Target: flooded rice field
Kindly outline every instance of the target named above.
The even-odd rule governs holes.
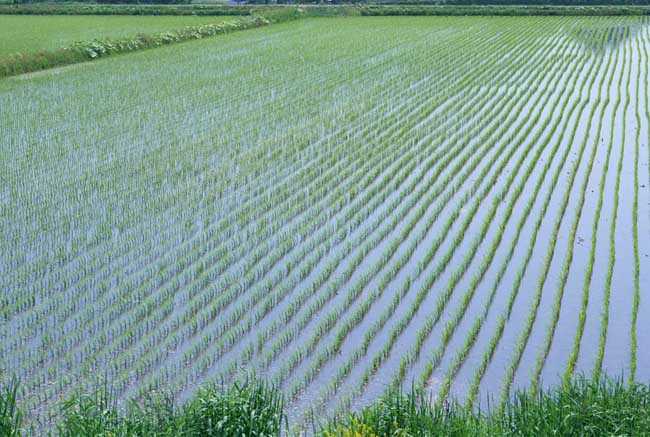
[[[171,391],[180,402],[208,381],[231,382],[252,374],[268,379],[286,394],[293,428],[307,427],[313,417],[329,417],[369,404],[389,388],[423,387],[438,399],[456,399],[476,408],[502,401],[517,389],[545,388],[579,375],[607,375],[650,382],[650,296],[650,20],[646,17],[394,17],[307,20],[224,36],[218,45],[206,40],[94,62],[82,70],[0,82],[0,227],[0,372],[15,372],[23,380],[24,398],[36,423],[47,424],[55,414],[55,405],[75,390],[108,381],[120,400],[141,399],[152,390]]]

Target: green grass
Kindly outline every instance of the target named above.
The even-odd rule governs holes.
[[[5,437],[11,437],[20,435],[23,413],[17,404],[17,400],[19,389],[19,384],[16,378],[12,378],[11,380],[3,384],[0,388],[0,436]]]
[[[58,50],[78,41],[87,41],[97,39],[112,39],[133,36],[140,34],[150,34],[179,29],[183,27],[217,23],[230,18],[219,16],[206,16],[202,17],[190,16],[48,16],[0,15],[0,57],[6,56],[18,53],[28,53],[46,50]]]
[[[108,387],[90,394],[78,393],[62,404],[62,419],[57,425],[57,431],[61,437],[91,436],[187,436],[211,436],[228,437],[251,436],[278,436],[282,428],[286,426],[283,397],[274,388],[256,380],[248,380],[227,387],[212,384],[200,389],[194,397],[181,407],[177,406],[171,397],[165,394],[152,396],[142,404],[130,403],[124,408],[119,408],[115,398]]]
[[[320,425],[313,423],[313,433],[324,437],[453,436],[595,436],[614,435],[641,436],[650,433],[650,388],[641,384],[627,384],[623,381],[607,378],[597,381],[578,378],[565,385],[533,394],[523,391],[517,392],[503,410],[474,411],[454,402],[436,403],[421,391],[391,392],[357,413],[351,413],[337,421],[321,421]],[[119,405],[108,384],[91,393],[77,392],[60,405],[60,419],[53,430],[62,437],[85,436],[143,437],[202,436],[237,437],[242,436],[267,437],[289,435],[284,399],[274,388],[261,380],[248,379],[230,386],[210,384],[200,389],[189,401],[179,407],[167,393],[151,394],[144,402]],[[22,427],[17,380],[13,379],[0,389],[0,434],[4,437],[37,435]]]
[[[466,409],[453,402],[437,404],[420,392],[405,393],[393,392],[357,414],[352,414],[340,421],[326,425],[324,434],[328,437],[342,437],[358,435],[362,437],[407,436],[553,436],[594,436],[617,435],[637,436],[650,434],[650,417],[647,412],[650,407],[650,391],[647,386],[636,384],[630,386],[620,380],[607,379],[597,382],[578,378],[563,388],[556,388],[534,394],[518,391],[502,412],[495,411],[475,412]]]

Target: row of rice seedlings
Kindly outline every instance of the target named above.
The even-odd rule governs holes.
[[[643,20],[639,20],[636,25],[635,40],[637,59],[637,68],[635,96],[635,117],[636,125],[634,169],[634,197],[632,215],[633,225],[632,234],[634,250],[634,298],[630,331],[631,344],[630,357],[630,365],[629,384],[631,385],[635,383],[637,360],[637,324],[640,295],[640,266],[638,218],[639,211],[638,207],[639,195],[639,147],[641,127],[641,116],[639,106],[639,94],[641,71],[642,66],[641,61],[641,47],[642,43],[640,34]]]
[[[571,149],[567,146],[562,157],[559,162],[553,177],[541,210],[533,227],[534,230],[530,238],[528,251],[521,269],[516,274],[514,283],[509,296],[507,306],[503,313],[499,316],[496,329],[491,337],[487,348],[482,357],[480,364],[475,370],[473,379],[467,394],[467,399],[466,403],[470,408],[474,405],[481,381],[500,341],[506,323],[509,318],[513,308],[514,302],[519,290],[527,267],[531,258],[537,240],[538,232],[551,200],[553,192],[568,156]],[[562,130],[566,130],[570,117],[566,117]],[[602,43],[606,38],[606,34],[601,34],[599,39]],[[566,108],[568,97],[567,97],[561,107]],[[555,146],[557,148],[561,143],[561,138],[559,138]],[[586,60],[584,58],[580,68],[582,69]],[[600,85],[602,89],[604,79],[603,77]],[[598,40],[595,32],[593,38]],[[574,87],[577,80],[577,75],[573,85]],[[550,161],[547,161],[549,166],[551,165]],[[565,94],[569,96],[571,93]],[[577,103],[573,105],[575,107]]]
[[[393,380],[393,387],[399,386],[406,374],[406,369],[418,359],[425,339],[438,322],[455,287],[467,270],[475,254],[496,214],[497,209],[502,200],[507,194],[527,156],[533,147],[526,147],[495,198],[473,241],[469,250],[465,255],[459,268],[453,273],[445,289],[438,297],[435,307],[418,331],[416,343],[410,352],[402,358],[400,367]],[[508,159],[518,150],[538,123],[541,113],[538,113],[529,124],[527,122],[532,120],[523,120],[515,130],[518,134],[509,139],[508,143],[515,145],[509,153]],[[446,267],[451,257],[451,249],[442,259],[424,286],[429,289],[433,282]],[[467,216],[465,222],[454,240],[457,245],[464,238],[465,232],[478,208],[481,203],[477,202]],[[508,161],[504,160],[491,180],[478,197],[482,200],[488,195],[501,171]],[[430,359],[426,365],[422,378],[428,380],[434,364]],[[543,127],[547,126],[552,118],[550,114],[542,123]],[[545,107],[551,97],[550,93],[540,107]],[[535,139],[531,144],[535,143],[544,130],[540,129]],[[540,156],[544,148],[540,146],[536,155]],[[527,180],[529,174],[524,177]]]
[[[462,318],[475,292],[492,262],[497,249],[501,242],[508,221],[514,209],[515,205],[525,186],[525,179],[516,189],[504,215],[504,220],[499,227],[499,230],[482,262],[478,272],[473,275],[467,290],[463,295],[453,316],[449,318],[442,331],[440,345],[432,354],[419,381],[420,385],[424,386],[428,381],[434,369],[438,366],[448,344]],[[453,362],[443,380],[438,395],[441,400],[446,398],[453,377],[459,369],[475,340],[487,315],[499,284],[511,258],[517,241],[534,203],[553,159],[559,147],[559,140],[552,150],[540,177],[535,185],[535,189],[524,210],[519,222],[515,236],[511,243],[507,256],[501,266],[494,284],[481,314],[476,317],[463,345],[455,357]],[[558,125],[556,121],[543,144],[531,161],[523,175],[530,175],[538,162],[539,156],[552,137]],[[538,134],[530,141],[532,145],[539,140],[544,130],[540,130]],[[562,53],[566,48],[568,42],[567,40],[560,49]],[[548,81],[553,83],[553,77]],[[535,82],[535,77],[530,79]]]
[[[578,156],[570,170],[567,186],[559,209],[559,213],[554,224],[552,233],[549,238],[549,246],[533,298],[526,321],[515,347],[510,364],[507,368],[503,381],[501,395],[500,408],[503,408],[508,400],[510,391],[510,387],[531,333],[537,314],[543,288],[546,280],[557,241],[557,236],[566,211],[572,187],[576,177],[578,168],[583,156],[586,144],[583,140],[579,150]],[[581,114],[589,101],[584,99],[577,114]],[[570,112],[572,113],[575,108],[579,106],[580,100],[575,100]],[[572,95],[575,90],[575,81],[567,95],[568,96]],[[592,62],[588,74],[589,77],[596,62],[592,58]],[[578,95],[582,96],[582,91],[586,83],[586,79],[582,84],[581,89]],[[575,133],[575,125],[572,134],[572,137]],[[595,80],[592,75],[591,84]]]
[[[600,340],[592,375],[595,381],[599,379],[602,371],[602,364],[605,348],[609,319],[609,309],[613,271],[616,258],[616,250],[615,237],[620,191],[620,174],[622,169],[623,159],[623,154],[625,145],[623,140],[620,150],[614,194],[612,217],[610,224],[610,238],[609,265],[606,278],[605,287],[604,306],[601,318],[601,327]],[[617,88],[618,91],[612,115],[612,120],[610,132],[610,142],[614,142],[614,121],[621,101],[623,73],[620,74]],[[623,57],[622,65],[625,66],[626,62],[626,51],[623,49]],[[624,39],[629,32],[628,27],[620,37]],[[623,129],[623,135],[625,135],[625,129]]]
[[[360,389],[366,385],[372,375],[379,367],[384,358],[388,356],[396,339],[406,327],[419,308],[431,287],[422,287],[416,296],[415,300],[410,307],[406,316],[402,318],[392,330],[390,339],[384,346],[382,350],[373,358],[371,367],[367,369],[361,379],[358,389]],[[520,110],[527,100],[511,96],[508,106],[504,107],[504,114],[495,124],[500,130],[507,129],[516,118],[517,110],[513,110],[513,105],[518,101]],[[475,187],[468,191],[475,192],[489,169],[493,167],[497,158],[503,155],[507,142],[504,142],[492,159],[484,168],[482,173],[475,183]],[[420,272],[423,271],[425,266],[429,263],[446,234],[445,232],[441,232],[438,238],[431,246],[421,263]],[[488,141],[497,131],[493,128],[485,132],[478,142],[494,145],[498,136],[488,142]],[[443,226],[444,229],[448,228],[458,215],[460,210],[458,207],[455,212],[451,214],[447,222]],[[470,162],[465,166],[471,169],[485,158],[479,156],[479,159]],[[349,402],[349,395],[344,402]],[[509,122],[506,122],[507,119],[513,119]],[[462,180],[467,180],[467,177],[463,177]],[[341,403],[338,410],[342,409]],[[464,199],[468,200],[468,196]]]
[[[546,331],[546,336],[537,358],[531,379],[531,385],[530,389],[534,394],[538,389],[539,381],[543,366],[548,356],[555,333],[560,314],[560,310],[565,287],[572,261],[576,235],[585,199],[585,195],[587,188],[589,179],[593,170],[593,166],[598,149],[596,140],[583,180],[580,191],[580,197],[577,204],[575,216],[571,228],[567,244],[566,253],[552,307],[550,325]],[[591,132],[592,122],[600,100],[596,100],[593,104],[589,117],[586,131]],[[576,123],[570,137],[572,143],[575,137],[578,123]],[[587,143],[588,135],[584,135],[583,143]],[[628,83],[631,70],[628,68]]]
[[[645,101],[646,103],[645,107],[646,111],[646,119],[650,127],[650,101],[648,81],[648,75],[644,75],[644,86],[646,97]],[[644,20],[643,24],[646,26],[646,32],[643,33],[643,47],[644,55],[646,59],[650,59],[648,55],[647,43],[650,43],[650,37],[647,37],[648,27],[648,20]],[[648,148],[650,151],[650,141],[648,144]],[[650,161],[649,164],[650,167]]]

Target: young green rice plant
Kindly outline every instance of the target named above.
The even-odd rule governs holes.
[[[23,412],[18,404],[19,386],[18,378],[12,377],[8,382],[2,382],[0,389],[0,434],[4,437],[17,437],[23,434],[22,426],[23,418]]]
[[[633,305],[630,338],[631,338],[630,365],[629,383],[633,384],[635,381],[637,361],[637,324],[640,295],[640,266],[638,218],[639,196],[639,147],[641,127],[641,116],[639,106],[639,94],[641,70],[642,66],[641,61],[642,58],[641,53],[640,23],[636,23],[635,37],[637,61],[637,73],[635,83],[635,114],[636,128],[634,157],[634,196],[632,217],[633,223],[632,234],[634,249],[634,300]]]

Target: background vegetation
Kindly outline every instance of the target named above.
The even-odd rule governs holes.
[[[142,34],[121,39],[95,40],[74,43],[68,47],[57,50],[12,55],[0,59],[0,77],[27,73],[45,69],[87,61],[97,58],[120,53],[124,53],[148,48],[152,48],[179,42],[197,39],[270,24],[269,21],[261,17],[253,16],[216,24],[207,24],[199,26],[193,26],[180,29],[151,35]]]
[[[0,15],[0,57],[12,54],[33,52],[44,50],[55,50],[69,45],[77,41],[87,41],[97,39],[104,40],[131,37],[141,34],[154,34],[190,26],[197,26],[209,24],[215,24],[228,19],[227,17],[211,16],[163,16],[159,17],[145,16],[36,16]]]
[[[650,15],[649,0],[633,0],[629,3],[625,2],[602,3],[596,2],[574,4],[570,3],[506,3],[492,2],[481,5],[469,3],[429,3],[417,0],[392,3],[352,2],[335,5],[312,4],[306,3],[299,6],[283,5],[269,6],[261,1],[256,4],[236,5],[212,4],[106,4],[62,2],[42,3],[3,4],[0,0],[0,14],[51,15],[190,15],[205,16],[246,15],[281,16],[289,13],[297,17],[329,16],[392,15],[437,16],[472,15],[484,16],[499,15],[511,16],[548,15],[582,16],[605,15]]]

